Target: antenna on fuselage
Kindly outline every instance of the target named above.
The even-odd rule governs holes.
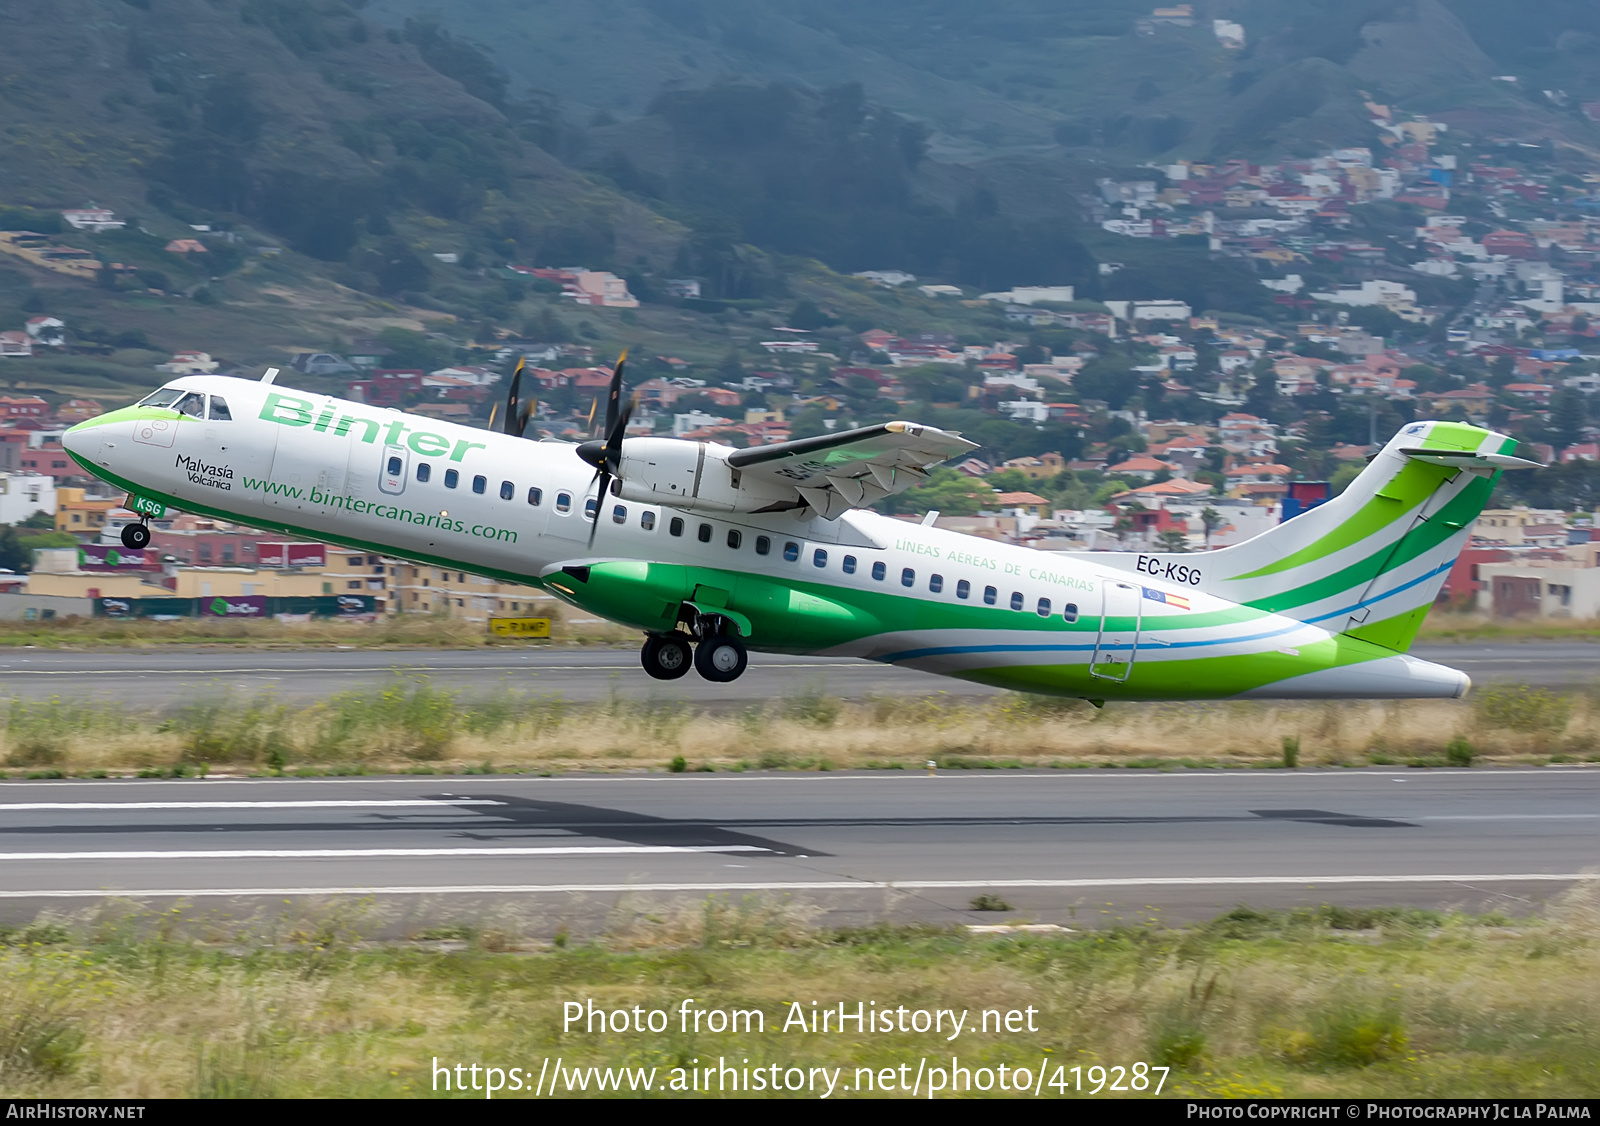
[[[280,369],[276,367],[268,367],[259,381],[264,384],[273,384]]]

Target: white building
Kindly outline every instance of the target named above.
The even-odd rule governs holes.
[[[54,514],[57,504],[56,489],[53,478],[47,475],[28,473],[0,473],[0,524],[15,524],[41,511]]]
[[[116,220],[112,210],[99,208],[65,209],[60,214],[65,221],[76,229],[98,233],[103,231],[120,229],[126,226],[125,221]]]
[[[1106,305],[1118,319],[1130,322],[1145,320],[1176,321],[1187,321],[1193,314],[1191,308],[1186,302],[1160,299],[1139,301],[1106,301]]]
[[[1031,305],[1042,302],[1056,302],[1067,303],[1075,300],[1075,286],[1024,286],[1001,292],[986,293],[981,296],[983,300],[996,301],[1011,304]]]

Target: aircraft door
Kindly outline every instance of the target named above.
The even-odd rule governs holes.
[[[372,472],[380,468],[378,453],[383,447],[349,440],[305,426],[277,427],[277,442],[273,457],[271,477],[264,498],[268,506],[291,510],[322,511],[328,494],[341,495],[347,491],[346,462],[357,450],[372,462]],[[317,403],[317,411],[323,410],[324,402]]]
[[[1136,584],[1106,578],[1101,584],[1102,602],[1100,628],[1089,670],[1093,676],[1120,682],[1128,679],[1136,655],[1142,615],[1142,589]]]

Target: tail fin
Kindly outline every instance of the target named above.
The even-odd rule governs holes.
[[[1513,455],[1515,439],[1467,424],[1435,421],[1410,424],[1397,434],[1340,496],[1240,545],[1175,557],[1198,579],[1198,588],[1235,602],[1282,614],[1400,652],[1408,649],[1504,469],[1538,466]],[[1167,557],[1127,556],[1128,566],[1159,577],[1170,570]]]

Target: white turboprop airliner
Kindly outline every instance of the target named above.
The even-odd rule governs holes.
[[[1459,422],[1408,424],[1342,495],[1245,543],[1208,552],[1075,553],[1027,549],[880,516],[866,507],[926,479],[928,469],[975,444],[934,428],[899,421],[752,449],[657,437],[625,437],[620,364],[611,384],[602,439],[581,444],[523,439],[529,411],[514,374],[501,430],[482,430],[303,391],[224,376],[183,376],[138,403],[72,427],[63,444],[84,469],[128,491],[134,509],[157,516],[169,507],[549,589],[570,604],[644,632],[643,668],[663,680],[696,670],[711,681],[732,681],[745,670],[748,650],[863,657],[1013,689],[1092,699],[1459,697],[1469,685],[1465,674],[1405,654],[1502,469],[1535,465],[1513,455],[1514,439]],[[128,547],[149,543],[148,527],[134,523],[123,532]]]

